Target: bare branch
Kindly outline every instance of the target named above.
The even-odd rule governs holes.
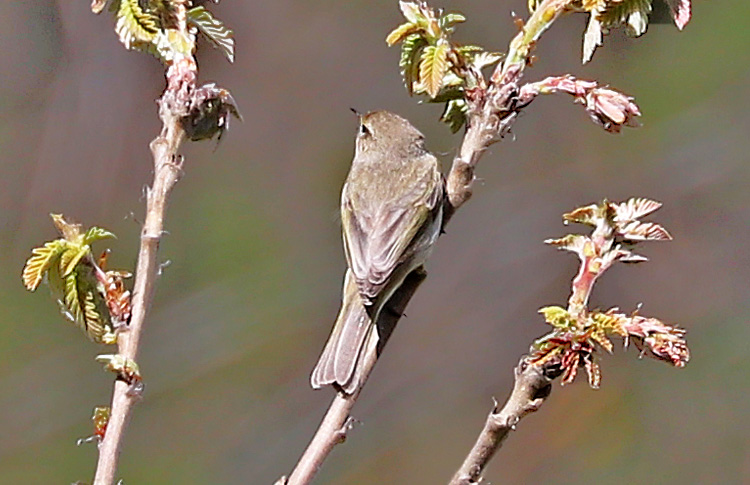
[[[410,274],[399,289],[388,301],[377,322],[379,337],[378,347],[368,349],[363,370],[363,382],[360,390],[351,395],[341,392],[337,393],[313,438],[292,472],[289,478],[282,477],[277,483],[284,483],[290,485],[302,485],[310,483],[327,457],[336,445],[343,442],[350,428],[349,423],[351,409],[354,405],[382,350],[403,313],[406,306],[418,288],[427,276],[423,269],[417,269]]]
[[[529,364],[528,357],[523,356],[514,371],[515,379],[514,388],[501,410],[496,406],[488,415],[483,429],[463,463],[450,482],[450,485],[468,485],[478,483],[484,469],[511,431],[515,430],[517,425],[523,417],[539,409],[551,392],[551,382],[560,375],[559,362],[548,361],[543,365]]]

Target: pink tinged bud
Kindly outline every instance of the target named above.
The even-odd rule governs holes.
[[[636,104],[632,102],[632,98],[616,91],[604,88],[594,88],[587,93],[585,98],[586,108],[592,119],[606,130],[610,132],[618,133],[623,125],[634,127],[639,125],[634,118],[641,115],[641,114]]]

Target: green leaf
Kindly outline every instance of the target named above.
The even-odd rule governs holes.
[[[564,330],[576,327],[575,323],[569,312],[565,309],[558,306],[548,306],[540,309],[539,313],[543,314],[546,322],[556,328]]]
[[[613,308],[605,312],[592,312],[588,315],[589,325],[594,326],[608,334],[614,334],[624,337],[628,334],[624,329],[624,325],[631,319],[628,316],[617,312],[618,308]]]
[[[95,360],[103,364],[106,371],[113,372],[117,374],[119,378],[131,385],[142,380],[140,373],[138,364],[133,360],[126,357],[120,354],[101,354],[96,357]]]
[[[78,276],[77,272],[73,272],[64,278],[64,286],[63,303],[65,308],[69,313],[74,323],[85,330],[85,327],[83,323],[83,315],[84,311],[83,304],[85,300],[85,294],[79,293]]]
[[[68,242],[66,250],[61,256],[59,264],[59,268],[61,277],[65,278],[73,272],[84,257],[92,253],[90,246],[86,244],[82,245],[75,245]]]
[[[223,53],[230,63],[234,61],[234,44],[233,31],[225,26],[224,23],[218,20],[202,6],[191,9],[187,13],[187,18],[189,23],[197,27],[207,40]]]
[[[451,27],[458,23],[466,22],[466,18],[462,14],[456,13],[449,13],[444,15],[438,19],[438,24],[441,30],[450,32],[452,30]]]
[[[96,294],[92,289],[85,293],[83,318],[84,326],[84,330],[88,337],[94,342],[101,343],[105,334],[109,333],[105,319],[108,315],[102,312],[98,304]]]
[[[112,327],[103,297],[97,288],[96,279],[92,269],[87,266],[80,266],[64,278],[64,291],[63,300],[64,306],[76,325],[94,342],[100,343],[105,335],[111,332]]]
[[[390,32],[386,38],[386,42],[389,47],[403,40],[409,36],[420,31],[420,27],[413,23],[409,22],[400,25]]]
[[[459,82],[453,82],[445,86],[435,98],[428,100],[431,103],[446,103],[450,101],[460,100],[464,101],[465,91],[463,87],[463,81],[455,75],[455,77]],[[462,111],[465,112],[465,105]]]
[[[440,121],[448,124],[452,133],[457,133],[464,124],[466,120],[466,114],[468,110],[466,102],[463,98],[451,100],[446,103],[445,109],[440,118]]]
[[[172,29],[168,29],[159,33],[152,44],[141,50],[152,54],[164,63],[171,62],[178,54],[182,56],[188,56],[194,51],[195,45],[195,35],[178,30]]]
[[[23,270],[22,277],[24,285],[29,291],[35,291],[50,268],[57,265],[61,256],[66,249],[67,245],[65,240],[59,239],[45,243],[42,247],[32,249],[32,256],[27,260]]]
[[[401,55],[399,65],[409,95],[414,94],[414,86],[419,78],[419,64],[418,59],[420,58],[422,49],[427,46],[427,42],[420,34],[411,34],[402,42]]]
[[[119,8],[116,15],[117,19],[115,30],[119,37],[120,41],[124,44],[127,49],[142,49],[153,42],[160,30],[159,21],[159,17],[150,12],[142,9],[139,0],[120,0]]]
[[[455,47],[455,51],[461,55],[468,60],[470,60],[473,54],[478,53],[484,51],[483,47],[476,45],[466,45],[460,46]]]
[[[450,46],[446,41],[440,41],[434,46],[428,46],[423,49],[419,67],[419,82],[426,92],[431,98],[435,98],[439,92],[443,85],[443,80],[450,66],[447,58]]]
[[[105,229],[93,226],[87,230],[83,237],[84,244],[90,244],[93,242],[104,239],[116,239],[116,236],[111,232]]]
[[[604,331],[600,330],[596,330],[598,331],[593,331],[590,335],[591,340],[598,344],[603,348],[610,354],[613,352],[613,345],[611,341],[607,337]]]

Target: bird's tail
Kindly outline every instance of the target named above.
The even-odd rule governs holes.
[[[345,277],[342,305],[330,336],[314,369],[311,376],[311,386],[316,389],[326,385],[333,385],[338,387],[347,394],[352,394],[358,390],[361,385],[365,353],[365,349],[377,343],[377,333],[359,295],[358,289],[350,270],[348,270]]]

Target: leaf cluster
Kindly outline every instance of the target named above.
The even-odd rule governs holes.
[[[64,315],[80,327],[93,342],[110,344],[115,342],[115,328],[128,321],[130,314],[130,294],[124,287],[123,279],[129,276],[127,272],[105,271],[106,254],[98,261],[94,261],[91,245],[95,241],[116,237],[110,231],[96,227],[92,227],[84,232],[81,225],[67,222],[60,214],[51,214],[53,221],[62,237],[44,244],[32,250],[32,255],[26,262],[22,275],[24,286],[34,292],[45,278],[58,302]]]
[[[569,7],[572,10],[589,13],[589,21],[583,38],[583,63],[590,61],[596,48],[603,44],[603,36],[609,33],[612,28],[624,28],[627,34],[634,37],[640,36],[646,32],[654,0],[571,0]],[[655,0],[666,2],[677,27],[682,30],[689,20],[691,15],[691,0]],[[533,13],[544,2],[541,0],[528,0],[529,10]]]
[[[457,13],[444,13],[432,9],[424,2],[410,2],[401,0],[399,5],[406,22],[398,26],[387,36],[386,41],[389,46],[401,43],[400,69],[407,89],[410,95],[426,95],[430,102],[447,103],[441,120],[447,123],[453,132],[457,132],[464,123],[467,109],[465,98],[466,92],[484,85],[484,79],[481,73],[482,68],[492,65],[502,59],[500,54],[486,51],[481,47],[474,45],[461,46],[451,39],[456,24],[464,22],[466,17]]]
[[[227,27],[202,6],[191,8],[185,13],[186,31],[180,28],[179,16],[175,3],[169,0],[93,0],[91,7],[93,12],[99,14],[109,2],[109,10],[115,15],[116,21],[115,30],[121,42],[126,48],[150,53],[167,65],[177,57],[188,57],[195,51],[196,34],[200,34],[223,54],[232,63],[234,59],[234,44],[233,31]]]
[[[596,350],[603,349],[610,354],[613,350],[612,337],[622,337],[626,344],[632,341],[644,353],[679,367],[685,366],[689,359],[689,351],[684,338],[685,330],[668,325],[655,318],[642,317],[635,312],[628,316],[615,308],[605,311],[588,311],[585,304],[596,279],[616,261],[634,263],[646,261],[645,257],[632,252],[631,247],[640,242],[652,240],[671,240],[671,236],[661,225],[651,222],[644,222],[639,219],[661,208],[659,202],[643,198],[632,198],[622,203],[602,202],[578,208],[564,215],[562,220],[567,224],[572,222],[594,227],[591,236],[575,234],[545,241],[546,243],[578,254],[582,267],[573,283],[573,290],[568,307],[550,306],[539,309],[546,321],[554,329],[532,345],[532,362],[540,365],[555,359],[562,367],[562,384],[571,383],[575,378],[579,367],[585,367],[590,385],[595,388],[600,387],[601,373]]]
[[[92,435],[78,440],[77,445],[79,446],[86,443],[100,443],[104,438],[111,415],[111,408],[108,406],[97,406],[93,408],[92,419],[94,431]]]

